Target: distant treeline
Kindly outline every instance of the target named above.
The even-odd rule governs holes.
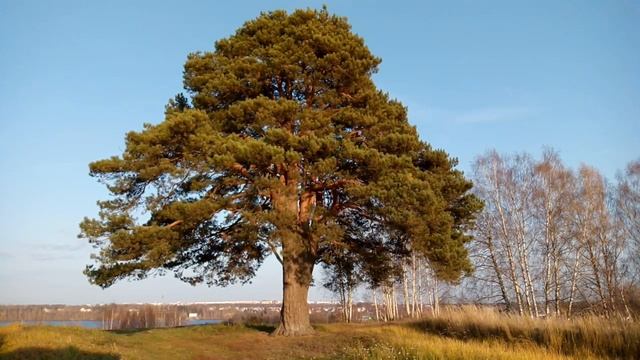
[[[144,328],[173,327],[188,325],[190,320],[209,320],[213,319],[236,323],[266,323],[273,324],[279,322],[280,303],[225,303],[223,304],[113,304],[77,306],[73,305],[8,305],[0,306],[0,321],[98,321],[102,323],[102,328],[108,330]],[[341,321],[341,306],[333,304],[310,304],[312,322],[319,323],[325,323]],[[371,319],[373,308],[371,304],[356,304],[357,321]]]

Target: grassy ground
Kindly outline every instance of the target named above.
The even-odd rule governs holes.
[[[600,320],[588,322],[545,322],[522,319],[471,315],[463,312],[416,322],[389,324],[337,324],[318,326],[316,335],[296,338],[270,337],[268,326],[213,325],[183,328],[120,332],[40,326],[28,327],[14,325],[0,329],[0,359],[103,359],[107,360],[124,359],[263,359],[511,359],[568,359],[611,358],[636,359],[640,353],[640,325],[636,324]]]

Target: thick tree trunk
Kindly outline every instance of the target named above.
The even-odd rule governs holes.
[[[312,279],[312,275],[315,262],[315,252],[302,242],[302,239],[294,234],[290,234],[290,236],[283,236],[283,301],[281,311],[281,321],[279,325],[271,335],[294,336],[312,334],[314,331],[310,323],[308,300],[308,292]]]
[[[285,255],[283,266],[283,300],[280,318],[281,322],[272,334],[273,335],[291,336],[306,335],[315,333],[310,323],[308,300],[308,294],[314,262],[312,261],[306,261],[301,257],[297,257],[293,258]]]
[[[313,270],[317,256],[317,243],[309,230],[312,224],[312,215],[315,204],[315,194],[311,192],[298,193],[299,184],[298,164],[292,164],[286,169],[285,173],[279,177],[283,188],[271,191],[271,197],[277,217],[276,225],[282,246],[283,286],[283,301],[281,310],[280,323],[271,335],[288,336],[294,336],[305,335],[314,333],[309,317],[308,292],[312,279]]]

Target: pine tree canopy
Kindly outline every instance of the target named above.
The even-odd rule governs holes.
[[[284,272],[298,270],[301,283],[309,283],[309,265],[332,261],[329,255],[347,250],[376,278],[385,276],[374,272],[390,268],[390,262],[412,249],[427,257],[441,278],[453,281],[471,268],[464,245],[471,238],[466,234],[482,204],[469,192],[472,185],[456,168],[456,159],[420,140],[416,128],[408,123],[406,107],[376,88],[372,78],[381,60],[370,53],[362,38],[353,33],[346,19],[323,10],[271,11],[245,23],[234,35],[216,42],[214,51],[189,54],[184,69],[185,96],[181,94],[168,102],[163,122],[126,134],[126,148],[122,155],[90,163],[90,174],[106,185],[112,197],[98,203],[100,211],[97,219],[84,218],[80,233],[96,247],[95,262],[84,270],[91,282],[106,288],[124,277],[138,279],[172,270],[183,281],[221,286],[238,281],[250,281],[267,255],[274,254],[284,265]]]

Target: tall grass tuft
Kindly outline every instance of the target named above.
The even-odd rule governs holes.
[[[574,319],[555,318],[541,319],[504,314],[493,309],[473,306],[444,309],[438,317],[426,318],[410,324],[414,328],[437,335],[464,340],[497,340],[509,343],[529,343],[543,347],[555,353],[576,356],[596,356],[613,358],[640,359],[640,323],[616,319],[608,319],[596,316],[583,317]]]

